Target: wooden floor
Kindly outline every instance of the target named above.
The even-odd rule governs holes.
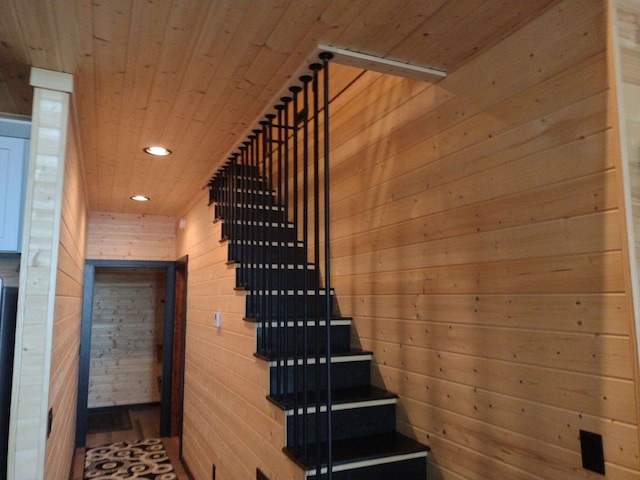
[[[160,406],[152,406],[150,407],[133,407],[129,409],[129,414],[132,424],[132,428],[128,430],[100,433],[87,435],[86,442],[87,447],[91,447],[124,441],[132,441],[150,438],[160,438],[159,429]],[[165,436],[162,440],[168,455],[176,473],[178,480],[189,480],[189,479],[179,459],[179,441],[178,437],[165,438]],[[85,448],[78,448],[75,453],[71,480],[83,480],[83,464]]]

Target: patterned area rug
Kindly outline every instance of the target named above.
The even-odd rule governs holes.
[[[85,454],[84,480],[176,480],[177,478],[163,445],[160,439],[147,439],[133,442],[123,442],[88,448]]]

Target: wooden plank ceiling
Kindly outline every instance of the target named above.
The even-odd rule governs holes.
[[[74,74],[75,84],[73,107],[76,113],[91,210],[180,216],[211,174],[245,135],[304,64],[314,60],[311,53],[321,44],[444,71],[450,73],[555,4],[555,0],[191,0],[0,0],[0,112],[29,115],[31,111],[31,90],[28,84],[30,66]],[[175,152],[167,158],[153,159],[142,152],[142,147],[159,143]],[[128,200],[134,193],[150,196],[151,202],[139,203]]]

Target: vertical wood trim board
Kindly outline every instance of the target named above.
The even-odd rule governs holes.
[[[69,94],[36,88],[34,93],[31,142],[22,248],[22,263],[20,277],[14,372],[10,433],[10,449],[8,457],[8,478],[42,479],[44,474],[50,372],[58,255],[60,238],[60,217],[63,200],[62,191],[65,167],[66,136],[69,111]]]
[[[398,429],[431,446],[428,477],[479,480],[488,478],[587,479],[593,475],[582,468],[579,434],[580,429],[602,434],[608,477],[629,480],[640,475],[633,315],[624,257],[624,207],[621,203],[620,164],[608,74],[606,3],[565,0],[433,86],[406,80],[389,82],[384,76],[368,72],[355,81],[332,111],[332,282],[342,314],[354,316],[354,343],[374,352],[373,382],[400,394]],[[222,478],[249,478],[256,466],[271,478],[298,478],[273,445],[283,438],[277,412],[265,405],[267,371],[253,359],[253,330],[242,321],[243,301],[233,289],[233,267],[225,264],[226,248],[221,248],[219,224],[211,225],[212,214],[204,196],[185,215],[187,228],[177,234],[177,256],[189,255],[184,442],[184,457],[197,478],[208,478],[213,462]],[[218,331],[211,325],[214,311],[223,311],[223,326]]]
[[[67,478],[70,472],[75,443],[76,409],[78,386],[78,358],[84,277],[84,265],[86,238],[87,212],[86,197],[75,128],[70,128],[65,167],[65,174],[61,216],[59,258],[57,268],[56,293],[52,341],[51,368],[49,383],[49,405],[54,414],[51,434],[47,442],[45,465],[45,478]]]

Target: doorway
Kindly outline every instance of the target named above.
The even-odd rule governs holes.
[[[88,421],[88,408],[92,405],[106,404],[115,405],[129,398],[138,403],[145,403],[143,398],[160,399],[160,436],[167,437],[171,435],[172,415],[172,399],[174,390],[174,347],[183,341],[182,337],[174,338],[176,307],[176,296],[176,262],[88,260],[85,265],[85,278],[83,298],[76,433],[76,447],[84,447],[86,440]],[[92,334],[94,317],[105,305],[95,305],[96,289],[108,290],[101,293],[103,302],[114,302],[106,308],[131,308],[132,312],[144,316],[141,312],[144,304],[151,306],[155,302],[161,303],[163,308],[150,308],[146,315],[154,317],[153,310],[160,311],[160,319],[151,318],[146,326],[136,320],[130,325],[118,325],[118,319],[110,325],[102,321],[98,328],[110,331],[118,329],[126,331],[123,350],[149,348],[149,358],[153,358],[153,366],[150,362],[151,373],[145,374],[152,379],[139,389],[144,391],[125,394],[124,400],[116,398],[108,398],[92,383],[91,390],[89,384],[92,361]],[[111,337],[101,340],[99,335],[93,335],[96,348],[116,349],[118,341]],[[105,278],[119,278],[127,279],[146,278],[145,282],[125,281],[104,282]],[[146,332],[147,338],[133,339],[132,335],[142,332]],[[134,365],[146,356],[142,355],[129,364],[132,372]],[[128,291],[133,292],[129,306],[125,297]],[[134,299],[136,287],[142,299]],[[127,364],[127,360],[119,359],[118,363]],[[182,401],[174,398],[177,406]],[[106,372],[106,378],[114,372]],[[154,366],[158,369],[153,373]]]

